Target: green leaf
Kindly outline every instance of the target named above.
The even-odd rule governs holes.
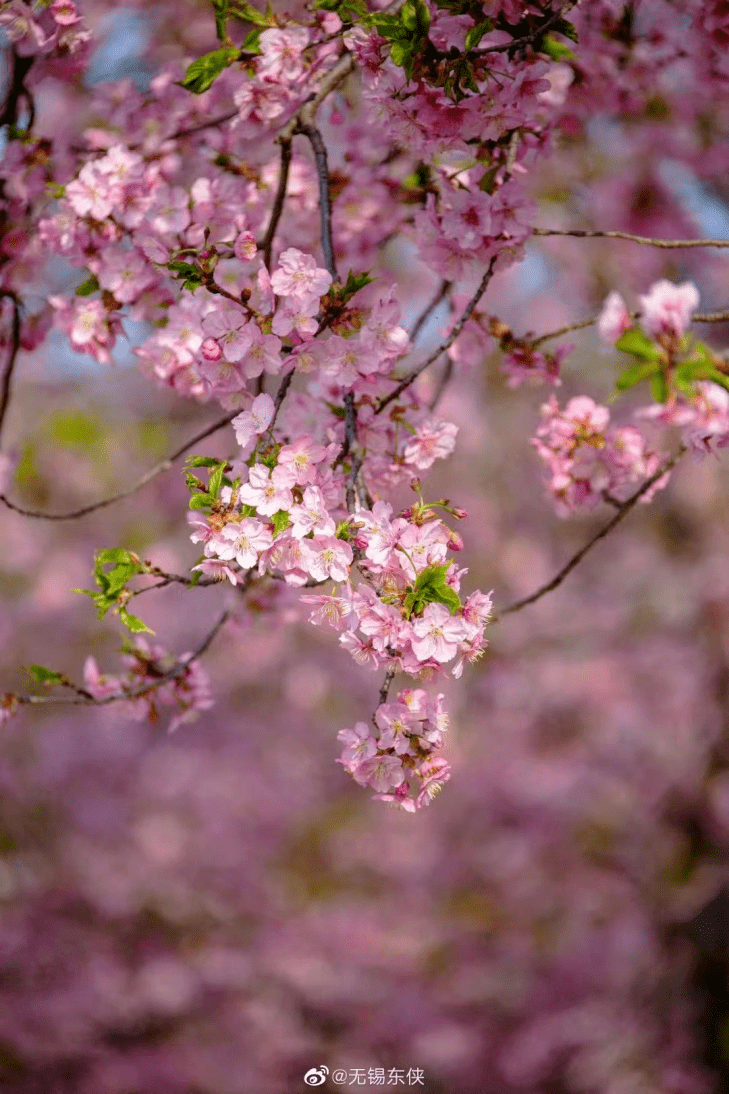
[[[656,362],[653,361],[649,362],[638,362],[628,367],[621,375],[616,382],[616,386],[619,391],[624,391],[629,389],[646,379],[650,378],[654,373],[658,367]]]
[[[453,588],[445,584],[443,585],[430,588],[429,593],[429,601],[441,603],[448,607],[449,611],[453,614],[459,611],[461,607],[460,598]]]
[[[26,665],[26,670],[33,679],[37,682],[48,686],[52,686],[65,683],[68,679],[64,674],[47,668],[37,664]]]
[[[175,273],[180,277],[188,277],[198,275],[199,271],[198,267],[188,262],[180,260],[175,260],[168,263],[166,268]]]
[[[265,28],[275,24],[271,15],[264,15],[245,0],[234,0],[230,8],[230,13],[241,20],[251,23],[258,27]]]
[[[729,376],[721,372],[717,369],[712,369],[708,378],[722,387],[727,390],[729,390]]]
[[[210,476],[208,487],[208,495],[217,500],[220,493],[225,467],[227,466],[226,462],[218,464]]]
[[[253,54],[257,54],[261,52],[259,41],[260,37],[263,32],[263,28],[256,28],[248,33],[243,43],[243,51]]]
[[[220,461],[216,457],[195,456],[191,456],[186,459],[185,463],[191,467],[196,468],[202,467],[209,468],[218,466]]]
[[[215,498],[211,497],[211,495],[206,493],[200,493],[191,498],[189,505],[190,510],[200,510],[208,508],[213,505]]]
[[[290,520],[288,512],[285,510],[279,510],[270,517],[273,526],[274,538],[281,534],[286,529],[290,526]]]
[[[147,633],[154,634],[155,632],[148,627],[142,620],[128,612],[127,609],[122,607],[119,611],[119,617],[122,623],[133,633]]]
[[[668,398],[668,386],[665,374],[662,370],[658,370],[653,376],[651,381],[653,398],[656,402],[665,403]]]
[[[190,64],[180,85],[195,94],[201,94],[208,90],[220,74],[238,57],[239,49],[227,47],[213,51],[197,59]],[[262,25],[267,25],[264,19]],[[251,23],[256,21],[250,18]]]
[[[639,327],[632,327],[622,335],[616,343],[616,349],[646,361],[659,361],[662,352],[647,336]]]
[[[492,21],[488,20],[474,26],[468,33],[465,40],[465,49],[467,52],[477,47],[483,37],[493,29]]]
[[[88,296],[100,289],[99,282],[95,276],[91,276],[84,282],[76,288],[75,295],[82,297]]]
[[[543,38],[539,47],[539,51],[547,55],[552,59],[559,62],[567,60],[570,61],[577,61],[576,55],[572,49],[563,43],[559,41],[551,34],[547,33]]]
[[[394,64],[404,69],[409,80],[412,72],[416,48],[412,43],[396,41],[391,44],[390,56]]]
[[[350,270],[345,283],[342,287],[339,295],[341,302],[346,302],[365,286],[376,279],[371,277],[368,271],[356,275]]]
[[[186,289],[193,292],[203,284],[202,280],[198,275],[194,278],[191,278],[184,281],[181,286],[182,290]]]

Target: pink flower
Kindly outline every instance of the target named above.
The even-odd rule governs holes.
[[[677,286],[666,280],[661,280],[654,284],[646,295],[639,297],[641,309],[641,324],[646,333],[653,337],[665,334],[678,338],[684,334],[690,323],[692,313],[699,305],[699,295],[694,283],[686,282]]]
[[[239,362],[251,345],[251,334],[248,329],[248,323],[246,313],[240,308],[227,303],[206,315],[202,321],[202,328],[205,333],[215,339],[221,348],[226,360],[233,362]]]
[[[338,631],[342,631],[355,614],[351,599],[346,597],[323,595],[301,595],[301,602],[313,605],[314,609],[309,616],[309,622],[314,625],[326,623],[332,626]]]
[[[232,522],[227,524],[218,535],[206,545],[206,553],[215,553],[223,561],[234,559],[242,569],[250,569],[257,563],[260,553],[270,547],[273,541],[271,531],[259,521],[251,518],[245,518],[239,523]]]
[[[290,488],[293,484],[293,477],[289,469],[278,466],[272,470],[262,464],[256,464],[250,469],[248,482],[239,487],[239,500],[245,504],[253,506],[262,515],[270,516],[281,510],[290,510],[294,504]]]
[[[394,755],[387,753],[385,754],[378,754],[361,762],[354,767],[352,773],[356,782],[363,786],[369,786],[378,793],[385,793],[401,785],[405,779],[405,773],[400,759]]]
[[[467,635],[462,619],[451,615],[445,604],[431,603],[426,606],[422,616],[412,623],[413,636],[410,641],[418,660],[425,662],[432,658],[441,663],[449,662],[456,654],[459,645]]]
[[[307,567],[312,577],[316,580],[325,580],[329,578],[337,582],[343,582],[347,580],[353,559],[352,549],[349,544],[330,535],[316,535],[310,540],[302,540],[302,545],[307,561]]]
[[[455,424],[447,422],[440,422],[430,417],[418,429],[416,434],[406,445],[403,455],[405,461],[420,470],[425,470],[432,466],[437,458],[444,458],[451,454],[455,447],[455,438],[458,432],[458,428]]]
[[[265,432],[273,419],[275,409],[272,397],[266,393],[262,393],[255,398],[251,407],[250,411],[245,411],[238,415],[232,422],[238,444],[245,448],[252,438]]]
[[[307,486],[304,491],[302,504],[291,509],[292,533],[296,538],[302,539],[310,533],[328,536],[333,536],[336,530],[336,526],[327,509],[324,497],[319,489],[313,486]]]
[[[365,722],[357,722],[353,729],[341,729],[337,735],[337,739],[343,742],[345,747],[340,757],[340,761],[349,772],[358,764],[374,756],[377,751],[377,742],[371,734],[371,728]]]
[[[619,293],[612,291],[607,297],[597,321],[597,328],[601,339],[608,345],[612,347],[631,325],[631,319],[624,301]]]
[[[74,24],[81,19],[72,0],[54,0],[50,9],[52,15],[56,23],[62,26],[69,26]]]
[[[286,445],[279,450],[278,465],[290,467],[294,474],[296,484],[303,485],[314,482],[316,475],[316,465],[326,458],[326,449],[321,445],[315,443],[313,437],[309,433],[300,435],[291,445]]]
[[[215,580],[222,581],[227,578],[233,585],[237,585],[237,576],[227,563],[219,559],[205,559],[199,564],[193,567],[191,571],[200,571],[203,576],[212,578]]]
[[[103,252],[97,273],[97,277],[101,287],[111,292],[119,303],[129,303],[137,299],[144,290],[156,279],[155,274],[141,254],[137,250],[124,251],[107,249]]]
[[[332,277],[326,270],[317,266],[314,258],[294,248],[289,248],[282,253],[278,266],[271,277],[271,285],[277,296],[292,296],[308,303],[311,299],[321,297],[331,287]]]
[[[283,29],[265,29],[259,39],[261,53],[257,61],[257,75],[274,83],[283,80],[294,82],[302,75],[304,68],[302,61],[303,52],[309,41],[309,32],[305,27],[294,26]]]

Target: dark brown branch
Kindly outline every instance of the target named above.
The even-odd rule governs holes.
[[[13,373],[20,346],[20,329],[21,321],[19,300],[10,291],[2,291],[0,295],[11,300],[12,308],[12,316],[10,328],[9,349],[8,355],[0,384],[0,431],[2,430],[10,401],[12,380]]]
[[[332,232],[332,215],[329,172],[326,146],[319,130],[314,124],[300,120],[297,131],[305,135],[310,141],[316,162],[319,187],[319,196],[322,249],[326,267],[335,283],[338,279],[333,249]]]
[[[265,234],[259,245],[263,251],[266,268],[270,270],[273,242],[284,205],[292,155],[292,143],[291,138],[281,138],[281,161],[277,189],[269,223]]]
[[[494,272],[497,256],[495,255],[491,260],[487,269],[476,291],[450,333],[432,353],[428,358],[414,369],[403,379],[391,393],[380,401],[374,413],[379,414],[405,390],[434,362],[454,343],[487,289]]]
[[[507,615],[518,611],[541,598],[558,587],[594,546],[608,535],[623,520],[639,501],[665,474],[669,472],[687,451],[686,446],[682,446],[660,466],[625,502],[621,503],[615,515],[578,551],[570,559],[549,582],[541,586],[531,594],[509,605],[493,616],[492,622],[495,622]]]
[[[390,668],[387,671],[380,689],[379,696],[379,701],[380,705],[386,703],[388,696],[390,687],[396,673],[396,669]]]
[[[235,410],[198,433],[135,483],[117,494],[66,513],[52,514],[26,509],[9,500],[5,495],[0,494],[0,501],[8,508],[26,517],[54,521],[77,519],[95,511],[109,506],[132,495],[144,487],[158,476],[172,469],[174,462],[190,449],[228,424],[240,411]]]

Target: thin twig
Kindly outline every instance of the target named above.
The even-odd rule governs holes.
[[[279,412],[293,380],[295,369],[292,368],[283,378],[275,397],[274,402],[274,415],[267,429],[272,430],[275,424]]]
[[[10,401],[12,377],[20,345],[20,303],[15,295],[6,290],[0,293],[0,297],[5,297],[11,299],[12,307],[12,315],[9,345],[9,352],[0,384],[0,432],[2,429]]]
[[[352,392],[348,392],[344,397],[345,421],[345,436],[339,453],[333,465],[335,469],[349,454],[356,439],[357,416],[354,401],[354,396]]]
[[[410,342],[414,344],[421,330],[425,324],[441,302],[445,299],[452,285],[451,281],[443,279],[437,292],[418,317],[410,333]]]
[[[594,325],[598,322],[599,316],[595,316],[566,325],[553,331],[545,333],[533,339],[526,339],[532,347],[536,348],[545,342],[577,330],[584,329]],[[692,316],[692,322],[714,323],[729,322],[729,311],[708,313],[699,313]],[[636,311],[628,314],[631,319],[639,319],[641,313]]]
[[[524,50],[527,45],[531,44],[544,36],[551,26],[560,21],[578,0],[570,0],[559,9],[548,17],[534,32],[519,38],[514,39],[508,43],[489,47],[476,51],[476,55],[480,56],[491,53],[500,53],[504,52],[510,55]]]
[[[270,270],[273,242],[281,215],[283,211],[285,200],[292,154],[292,140],[289,138],[280,140],[281,148],[281,158],[277,190],[268,226],[265,234],[258,247],[263,250],[266,268]]]
[[[379,701],[380,705],[386,703],[388,696],[390,687],[396,673],[396,669],[390,668],[387,671],[380,689],[379,696]]]
[[[507,606],[493,616],[491,621],[495,622],[507,615],[518,611],[541,598],[558,587],[593,547],[610,533],[627,515],[645,494],[666,474],[674,467],[688,449],[683,445],[670,457],[623,503],[613,517],[579,550],[570,559],[551,580],[537,589],[531,594]]]
[[[15,703],[29,705],[69,705],[100,706],[141,697],[184,674],[191,663],[205,653],[220,630],[230,616],[230,610],[226,609],[205,637],[192,653],[176,663],[168,670],[152,680],[120,694],[96,698],[74,684],[66,684],[74,689],[79,697],[24,695],[11,695],[12,699]],[[84,697],[89,694],[89,698]]]
[[[616,230],[607,231],[570,229],[549,229],[533,228],[532,234],[544,237],[556,236],[582,238],[608,238],[628,241],[643,245],[666,249],[695,248],[708,247],[729,248],[729,240],[705,239],[671,240],[660,238],[647,237]]]
[[[57,514],[52,514],[26,509],[9,500],[4,494],[0,494],[0,502],[13,511],[30,518],[57,521],[77,519],[97,510],[107,507],[136,493],[158,476],[172,469],[174,462],[187,451],[228,424],[240,412],[236,410],[202,430],[159,464],[150,470],[135,483],[119,493],[69,512]]]
[[[450,333],[432,353],[428,358],[409,373],[386,398],[385,396],[378,404],[374,414],[379,414],[418,378],[422,372],[447,351],[459,335],[485,292],[493,275],[497,256],[494,255],[476,291]]]

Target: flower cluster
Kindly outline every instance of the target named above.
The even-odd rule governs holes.
[[[104,700],[119,697],[115,707],[124,715],[137,721],[148,720],[154,724],[160,719],[160,707],[171,707],[174,713],[167,730],[170,734],[181,725],[193,721],[199,713],[208,709],[213,705],[207,674],[198,661],[189,653],[182,654],[179,661],[185,667],[160,685],[160,679],[175,669],[175,662],[160,645],[150,646],[143,638],[137,637],[135,645],[127,648],[124,657],[128,670],[125,676],[102,675],[93,656],[86,659],[84,674],[86,688],[96,700]]]
[[[553,395],[541,409],[542,422],[532,442],[548,469],[550,477],[549,486],[557,513],[562,516],[594,508],[603,500],[624,501],[631,487],[651,476],[660,465],[660,459],[637,428],[630,426],[617,427],[610,424],[610,411],[586,396],[571,398],[562,411]],[[653,492],[667,481],[665,476],[655,486]],[[652,492],[646,492],[640,500],[650,500]]]
[[[448,728],[448,718],[443,709],[443,695],[431,696],[421,689],[404,689],[398,695],[396,701],[383,703],[377,708],[371,726],[359,721],[352,729],[342,729],[337,736],[344,746],[339,762],[358,784],[374,789],[376,799],[392,803],[404,811],[413,812],[430,803],[450,777],[450,765],[436,753],[442,747],[444,731]],[[420,784],[416,794],[411,792],[415,778]]]

